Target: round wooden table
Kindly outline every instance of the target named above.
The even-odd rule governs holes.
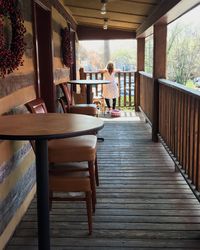
[[[107,80],[71,80],[66,83],[73,84],[85,85],[87,86],[86,90],[87,100],[87,104],[90,104],[91,102],[91,96],[92,90],[92,86],[100,84],[108,84],[111,82]]]
[[[0,139],[11,140],[35,140],[36,150],[36,171],[37,193],[38,228],[38,247],[42,250],[50,249],[50,240],[49,217],[49,190],[48,161],[48,147],[47,143],[48,139],[55,139],[78,136],[92,132],[96,132],[104,127],[102,120],[95,117],[76,114],[67,114],[49,113],[47,114],[24,114],[14,115],[0,116]]]

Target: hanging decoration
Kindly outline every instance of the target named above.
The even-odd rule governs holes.
[[[15,0],[0,0],[0,77],[5,77],[6,74],[10,74],[11,73],[16,69],[18,69],[18,67],[23,65],[23,61],[22,58],[25,50],[24,35],[26,31],[26,30],[23,23],[24,23],[20,12],[18,8],[17,7],[17,1]],[[12,31],[11,32],[11,38],[9,43],[9,39],[6,39],[4,34],[5,28],[5,21],[7,21],[10,23]]]
[[[62,45],[61,43],[62,49],[63,63],[65,66],[70,67],[73,63],[72,50],[72,46],[70,36],[70,29],[71,28],[67,27],[61,30],[62,41]]]

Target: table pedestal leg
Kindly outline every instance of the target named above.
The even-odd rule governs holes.
[[[36,140],[36,167],[37,189],[37,203],[38,225],[38,248],[41,250],[49,250],[50,248],[50,237],[49,216],[49,188],[48,167],[48,149],[47,140]]]
[[[87,85],[86,91],[87,93],[86,92],[87,100],[87,104],[91,104],[92,102],[91,98],[91,94],[92,90],[91,85]]]

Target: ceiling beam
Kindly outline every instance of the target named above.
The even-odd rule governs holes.
[[[74,15],[74,17],[77,17],[77,21],[79,17],[81,17],[85,18],[89,20],[89,19],[94,20],[101,20],[103,22],[105,18],[94,17],[90,17],[83,15]],[[111,21],[120,23],[135,24],[141,24],[138,22],[133,22],[121,20],[117,20],[110,18],[108,18],[108,21],[111,22]]]
[[[152,3],[146,1],[142,1],[128,0],[119,0],[122,2],[127,2],[141,4],[146,5],[155,6],[157,5],[156,1],[155,3],[150,2]]]
[[[66,19],[68,23],[70,23],[71,28],[75,31],[77,28],[77,23],[72,14],[70,10],[65,6],[64,5],[63,1],[59,2],[58,0],[52,0],[52,4],[59,13]]]
[[[111,29],[105,30],[101,27],[101,28],[86,26],[78,25],[77,30],[77,35],[79,40],[99,40],[124,39],[134,39],[136,36],[135,32],[126,31],[118,30]]]
[[[148,16],[145,15],[133,13],[129,13],[120,11],[115,11],[107,9],[107,13],[112,13],[110,14],[114,13],[127,15],[131,16],[146,17]],[[100,11],[100,9],[96,8],[87,7],[86,5],[86,7],[82,6],[72,5],[73,4],[69,4],[64,6],[68,6],[70,8],[78,9],[89,10]]]

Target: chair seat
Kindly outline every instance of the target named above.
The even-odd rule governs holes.
[[[55,175],[50,172],[49,178],[49,182],[50,190],[52,190],[55,192],[91,192],[91,187],[90,180],[89,176],[87,172],[80,171],[76,172],[67,172],[67,171],[61,175],[55,174],[57,175]]]
[[[74,162],[89,161],[95,161],[96,154],[96,150],[97,138],[95,135],[85,135],[77,137],[63,139],[55,140],[51,140],[48,142],[49,158],[49,162],[52,163]]]
[[[94,104],[77,104],[75,105],[70,107],[70,113],[75,113],[88,115],[95,116],[97,113],[96,105]]]

